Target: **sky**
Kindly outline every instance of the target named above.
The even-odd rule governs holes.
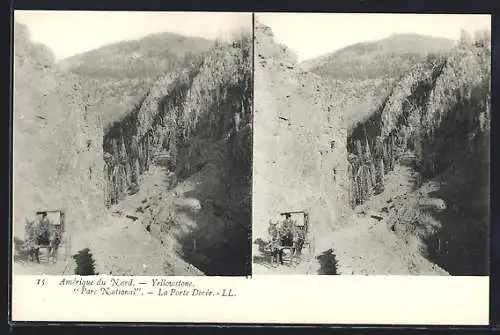
[[[299,62],[307,59],[314,58],[323,54],[335,51],[352,44],[367,41],[379,40],[390,36],[396,33],[414,33],[448,38],[458,40],[462,29],[471,32],[480,29],[491,29],[491,15],[451,14],[361,14],[315,13],[256,13],[255,19],[270,27],[277,42],[284,44],[296,52]]]
[[[87,11],[14,11],[15,20],[26,25],[30,32],[31,40],[36,43],[42,43],[50,47],[58,60],[108,44],[120,41],[137,39],[154,33],[167,32],[176,33],[187,36],[202,37],[212,39],[230,37],[232,31],[244,28],[251,30],[252,24],[252,13],[194,12],[137,12]]]
[[[15,20],[27,25],[33,42],[42,43],[50,47],[58,60],[115,42],[140,38],[153,33],[170,32],[188,36],[196,36],[212,39],[229,37],[231,31],[243,28],[251,29],[252,20],[251,13],[169,12],[55,11],[14,11]],[[256,19],[271,27],[277,41],[286,45],[297,53],[299,61],[316,57],[342,48],[355,43],[385,38],[395,33],[414,33],[458,39],[461,29],[471,31],[491,27],[491,19],[490,15],[448,14],[384,14],[262,13],[256,13]]]

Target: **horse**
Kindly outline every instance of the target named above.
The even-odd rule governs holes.
[[[303,230],[299,228],[297,230],[293,240],[294,248],[294,256],[298,256],[302,254],[302,249],[304,245],[305,241],[305,235]]]
[[[58,249],[60,244],[61,244],[61,233],[57,230],[55,229],[50,232],[49,238],[48,257],[49,261],[52,258],[53,263],[57,262]]]
[[[39,254],[40,256],[40,248],[38,244],[32,239],[28,238],[25,243],[25,246],[28,252],[28,256],[30,261],[40,263]]]
[[[270,242],[269,241],[267,248],[270,250],[271,254],[271,263],[278,263],[283,264],[283,251],[281,247],[279,239],[275,238]]]

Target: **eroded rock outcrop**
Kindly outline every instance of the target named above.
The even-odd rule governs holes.
[[[417,177],[413,182],[415,191],[393,200],[396,204],[388,207],[397,209],[397,213],[388,212],[393,218],[390,224],[391,230],[405,238],[410,235],[418,237],[421,253],[453,275],[484,275],[488,273],[488,252],[487,243],[489,224],[490,105],[491,101],[490,36],[486,34],[476,36],[475,40],[464,38],[447,56],[430,58],[426,63],[418,64],[394,86],[391,93],[376,112],[364,122],[359,123],[349,135],[348,144],[350,163],[350,204],[354,207],[365,202],[370,196],[384,190],[383,177],[398,164],[409,165]],[[426,204],[430,200],[442,205],[431,208]],[[407,161],[407,157],[412,157],[411,163]]]
[[[207,161],[212,143],[222,140],[237,140],[237,135],[249,132],[251,125],[251,92],[249,60],[250,55],[237,55],[240,51],[240,47],[217,46],[213,48],[206,56],[201,64],[195,64],[191,67],[169,74],[157,82],[136,109],[120,121],[113,124],[104,136],[105,175],[107,176],[106,199],[107,204],[117,203],[134,184],[138,183],[138,178],[159,155],[163,154],[168,157],[167,164],[170,170],[175,172],[181,179],[199,170]]]
[[[184,191],[191,199],[183,199],[187,203],[194,201],[198,204],[195,209],[183,204],[190,217],[181,218],[169,200],[159,206],[157,213],[151,218],[153,227],[148,228],[160,237],[173,234],[180,245],[179,253],[188,261],[208,274],[242,275],[249,273],[249,237],[251,229],[252,136],[252,81],[251,59],[252,53],[251,38],[244,34],[229,44],[218,42],[206,53],[200,62],[195,62],[189,67],[169,74],[158,80],[138,106],[120,121],[111,126],[104,136],[105,178],[105,201],[108,206],[118,203],[141,187],[141,175],[148,171],[152,164],[161,165],[165,168],[165,178],[170,178],[170,189],[187,179],[196,179],[197,190]],[[185,228],[183,221],[194,221],[193,228]]]
[[[461,44],[447,56],[433,58],[424,63],[418,64],[395,84],[391,92],[376,111],[365,121],[359,123],[353,128],[348,137],[351,189],[350,201],[352,206],[363,203],[371,194],[383,189],[382,177],[393,168],[395,163],[404,152],[410,150],[416,154],[418,167],[424,176],[432,177],[448,168],[456,156],[466,151],[483,151],[488,147],[490,96],[489,90],[490,74],[488,59],[488,46],[479,41],[474,44]]]
[[[15,236],[23,236],[25,219],[32,219],[37,211],[63,209],[66,213],[67,226],[75,230],[89,228],[94,222],[95,218],[103,208],[102,183],[102,133],[99,116],[94,113],[94,107],[91,99],[76,77],[57,71],[53,65],[54,56],[46,46],[31,43],[28,29],[23,25],[16,23],[14,31],[15,42],[14,73],[13,154],[14,232]]]
[[[324,232],[335,227],[346,210],[347,197],[346,130],[341,112],[333,99],[326,83],[322,78],[314,74],[302,71],[298,68],[294,54],[285,47],[274,42],[271,29],[261,24],[255,24],[255,109],[254,181],[253,192],[254,196],[253,237],[267,239],[266,232],[268,221],[271,217],[288,210],[305,210],[310,212],[313,229]]]

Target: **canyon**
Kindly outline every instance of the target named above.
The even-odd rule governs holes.
[[[315,256],[296,266],[271,267],[261,262],[254,263],[254,272],[281,274],[371,274],[484,275],[488,273],[489,188],[490,63],[491,47],[489,34],[480,32],[473,38],[464,34],[458,44],[448,40],[438,45],[439,39],[410,35],[397,35],[378,42],[356,45],[318,59],[298,64],[291,50],[275,41],[270,27],[260,24],[256,28],[255,90],[256,104],[255,117],[254,228],[254,255],[261,252],[256,243],[267,236],[268,218],[289,209],[307,209],[310,213],[314,232]],[[387,63],[397,63],[390,78],[380,68],[365,78],[362,69],[374,62],[383,53]],[[356,59],[354,67],[348,67],[350,57],[343,62],[342,54],[355,55],[358,48],[364,64]],[[460,197],[463,193],[474,194],[474,202]],[[407,51],[386,50],[396,46]],[[344,64],[341,71],[335,71],[339,64]],[[409,46],[417,46],[414,52]]]
[[[252,273],[399,275],[488,275],[491,93],[491,38],[489,33],[463,34],[459,42],[405,34],[374,42],[355,45],[301,64],[292,50],[275,40],[272,29],[257,21],[252,32],[243,32],[225,40],[212,41],[169,34],[157,34],[134,41],[124,41],[57,62],[48,47],[32,42],[27,28],[17,22],[14,31],[13,190],[13,232],[15,244],[23,243],[25,223],[38,211],[58,209],[65,212],[71,248],[62,265],[48,266],[15,262],[15,273],[71,274],[78,268],[70,256],[89,249],[95,261],[95,273],[119,275],[208,275],[243,276]],[[258,241],[266,240],[269,220],[283,212],[298,210],[308,212],[314,249],[311,257],[295,267],[270,268],[251,259],[259,253]],[[363,71],[375,63],[371,72]]]
[[[41,208],[64,207],[71,232],[71,254],[88,247],[95,258],[97,273],[168,275],[244,275],[250,272],[249,243],[251,224],[252,137],[252,87],[251,60],[252,50],[250,33],[241,32],[230,41],[214,41],[206,48],[206,41],[195,40],[187,49],[198,51],[197,55],[188,54],[157,74],[140,80],[151,83],[142,97],[135,96],[133,107],[128,103],[116,105],[112,92],[120,91],[108,77],[96,80],[95,75],[100,69],[89,69],[93,63],[87,62],[83,72],[80,62],[74,60],[24,69],[26,58],[31,63],[39,62],[40,54],[21,54],[22,48],[16,48],[16,90],[20,102],[16,101],[14,129],[19,134],[14,140],[18,163],[15,167],[15,191],[22,188],[25,193],[15,196],[15,203],[26,208],[15,209],[19,223],[15,225],[14,234],[21,239],[24,220]],[[68,91],[41,92],[35,89],[30,97],[38,105],[48,95],[69,116],[55,115],[44,122],[56,136],[44,148],[30,147],[37,154],[55,159],[63,153],[63,147],[68,147],[75,160],[82,160],[81,164],[57,173],[40,165],[39,156],[29,159],[28,144],[31,139],[28,134],[26,113],[38,113],[41,106],[23,104],[26,99],[26,88],[41,71],[39,87],[52,87],[52,83],[46,81],[47,74],[57,73],[69,78],[58,85]],[[56,185],[79,200],[89,199],[84,205],[54,192],[65,199],[61,205],[47,190]],[[28,49],[33,48],[26,27],[16,24],[16,43]],[[44,202],[23,201],[24,195],[35,189],[44,194]],[[43,173],[27,188],[26,172],[34,167]],[[134,43],[154,45],[163,41],[157,35]],[[81,98],[79,110],[66,102]],[[127,85],[133,90],[137,81],[132,77]],[[129,75],[144,75],[143,71],[130,71]],[[87,220],[83,220],[80,210],[86,210]],[[49,134],[38,133],[38,137],[45,139]],[[80,137],[79,147],[71,141]],[[52,114],[54,109],[51,103],[46,106]],[[49,54],[47,47],[38,46]],[[110,90],[104,90],[102,86],[111,86]]]

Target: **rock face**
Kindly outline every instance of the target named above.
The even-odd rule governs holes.
[[[14,234],[20,237],[24,236],[24,224],[26,219],[34,218],[36,211],[61,209],[65,211],[67,224],[72,229],[79,229],[91,226],[95,218],[103,208],[102,183],[102,132],[99,118],[94,112],[94,107],[87,93],[76,78],[55,70],[51,51],[46,46],[33,44],[30,40],[29,32],[25,26],[16,23],[14,31],[15,42],[14,77],[13,165]]]
[[[72,232],[72,251],[89,247],[96,258],[97,272],[118,274],[217,275],[245,275],[250,273],[251,194],[252,180],[252,46],[250,34],[243,33],[229,43],[215,42],[203,55],[187,57],[174,62],[168,73],[160,72],[152,76],[158,78],[132,110],[115,114],[115,105],[99,91],[106,90],[106,80],[94,80],[83,72],[81,77],[63,71],[53,63],[54,57],[46,47],[32,44],[25,26],[16,25],[15,34],[14,159],[14,203],[15,237],[23,238],[25,220],[31,218],[39,210],[63,209]],[[141,72],[138,68],[124,76],[134,82],[133,76]],[[128,251],[129,245],[135,245],[138,253],[131,255]],[[109,107],[113,117],[105,118],[103,114]],[[90,73],[96,64],[84,63]],[[117,84],[115,93],[127,95]],[[127,61],[127,53],[114,56]],[[159,43],[158,39],[153,39],[152,44]],[[197,46],[186,46],[190,50]]]
[[[174,220],[193,220],[197,228],[193,231],[178,232],[176,237],[184,246],[192,238],[196,251],[185,248],[179,251],[190,262],[207,274],[243,275],[249,273],[250,255],[252,156],[252,48],[250,35],[244,34],[229,44],[218,42],[205,54],[201,61],[192,63],[190,67],[167,74],[156,82],[138,106],[121,120],[114,123],[104,135],[104,150],[105,202],[107,206],[116,204],[141,188],[141,175],[149,170],[152,164],[164,166],[172,188],[189,178],[187,185],[194,179],[197,189],[183,192],[182,197],[195,197],[199,202],[195,210],[186,204],[181,205],[189,212],[201,212],[192,218]],[[152,218],[154,223],[166,226],[182,226],[168,222],[171,208],[167,204],[160,206],[159,214]],[[206,213],[207,208],[213,208],[213,214]],[[180,184],[181,189],[187,188]]]
[[[460,42],[448,55],[431,59],[414,67],[393,87],[392,91],[375,113],[355,127],[348,136],[350,195],[350,205],[354,207],[365,202],[370,196],[384,189],[383,177],[397,164],[408,164],[404,161],[408,154],[415,157],[412,168],[419,173],[419,180],[415,181],[415,186],[421,194],[416,196],[427,196],[443,202],[438,206],[428,206],[427,202],[411,204],[406,203],[404,207],[411,208],[410,213],[419,213],[420,219],[409,218],[405,224],[399,220],[400,231],[419,230],[420,226],[434,226],[431,233],[417,232],[426,248],[422,251],[434,262],[452,274],[461,275],[486,275],[488,271],[488,252],[487,243],[489,227],[489,194],[491,74],[490,63],[491,48],[489,35],[479,35],[473,40],[464,36]],[[424,191],[430,181],[439,186],[430,193]]]
[[[215,143],[221,141],[232,143],[251,134],[252,114],[249,53],[238,46],[229,47],[220,45],[215,47],[207,54],[202,63],[195,64],[190,68],[171,73],[157,81],[138,107],[122,120],[113,124],[104,136],[104,148],[106,185],[105,200],[107,205],[114,204],[124,197],[133,185],[138,183],[138,178],[160,156],[164,156],[169,170],[174,171],[178,178],[184,178],[194,173],[206,164]],[[243,174],[248,174],[250,164],[242,162]]]
[[[336,51],[301,63],[302,67],[327,79],[331,87],[335,87],[334,92],[336,92],[335,100],[344,100],[343,109],[348,130],[352,128],[360,121],[365,121],[391,91],[393,85],[416,63],[425,62],[428,57],[433,57],[447,52],[457,43],[452,40],[415,34],[396,34],[377,41],[357,43]]]
[[[340,110],[331,99],[331,94],[324,80],[314,74],[300,71],[297,65],[295,56],[285,47],[274,42],[272,32],[270,28],[259,23],[255,27],[255,115],[254,138],[253,233],[254,239],[259,238],[267,239],[268,220],[279,213],[289,210],[305,210],[310,212],[313,228],[318,231],[324,231],[335,227],[346,210],[347,198],[346,130]]]
[[[157,33],[135,40],[122,41],[108,45],[58,61],[57,66],[64,70],[81,76],[87,85],[96,87],[92,94],[102,100],[104,109],[101,111],[104,128],[114,122],[120,120],[132,110],[147,93],[150,88],[158,79],[175,70],[186,66],[199,58],[201,53],[206,52],[214,41],[195,37],[187,37],[170,33]]]
[[[416,154],[418,167],[424,176],[433,177],[447,169],[456,158],[467,151],[485,154],[488,147],[490,96],[489,90],[490,74],[490,66],[487,60],[490,52],[485,42],[478,41],[474,43],[463,43],[458,46],[447,56],[430,59],[426,62],[418,64],[395,84],[391,92],[376,111],[365,122],[360,122],[353,128],[348,137],[349,164],[351,190],[350,199],[352,206],[363,203],[377,187],[383,188],[382,177],[393,168],[396,161],[406,151],[412,151]]]

